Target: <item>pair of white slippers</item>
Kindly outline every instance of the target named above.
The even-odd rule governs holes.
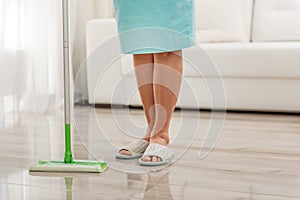
[[[171,149],[166,146],[154,143],[149,144],[146,140],[141,139],[138,139],[134,140],[130,143],[120,148],[117,154],[116,153],[116,158],[121,159],[135,159],[139,158],[138,162],[140,165],[147,166],[159,166],[169,164],[174,155]],[[143,158],[150,156],[156,156],[162,159],[161,160],[160,162],[157,162],[143,161]],[[122,150],[126,150],[128,151],[132,154],[130,155],[126,155],[120,154],[121,149]]]

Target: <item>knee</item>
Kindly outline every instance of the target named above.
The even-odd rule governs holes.
[[[155,55],[161,58],[165,58],[169,56],[171,52],[164,52],[160,53],[158,53]]]
[[[153,54],[133,54],[133,59],[135,67],[136,66],[144,64],[153,63],[154,59],[153,58]]]
[[[135,59],[142,60],[147,60],[151,59],[153,55],[151,54],[133,54],[133,58]]]
[[[175,57],[179,57],[177,56],[181,57],[181,50],[177,50],[179,51],[167,52],[155,53],[154,56],[157,60],[164,60],[173,59]]]
[[[156,60],[165,60],[169,58],[171,53],[169,52],[164,52],[160,53],[155,53],[155,56]]]

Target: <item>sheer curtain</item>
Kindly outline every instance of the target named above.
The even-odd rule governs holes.
[[[0,114],[5,112],[16,111],[39,113],[44,113],[53,110],[62,110],[63,104],[63,64],[62,57],[62,25],[61,0],[0,0]],[[85,58],[85,26],[87,21],[93,18],[112,16],[112,0],[70,0],[70,14],[71,62],[73,69],[73,78],[79,69],[81,63]],[[75,93],[78,97],[77,101],[87,100],[87,86],[84,72],[79,78],[80,86]]]
[[[46,112],[50,105],[54,107],[58,107],[62,105],[62,71],[61,26],[61,6],[60,1],[46,0],[0,0],[0,77],[1,75],[0,94],[2,111],[10,111],[7,109],[12,109],[15,111],[42,113]]]

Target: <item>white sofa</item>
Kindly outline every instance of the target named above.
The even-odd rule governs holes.
[[[212,101],[210,93],[205,84],[205,79],[210,78],[223,81],[226,98],[226,109],[233,110],[295,112],[300,112],[300,0],[295,0],[195,0],[197,41],[216,65],[220,73],[220,77],[212,77],[208,74],[199,75],[188,63],[184,61],[184,79],[191,85],[198,100],[196,104],[187,92],[187,88],[182,87],[178,107],[186,108],[207,109],[212,109]],[[129,98],[124,91],[128,91],[136,84],[133,72],[132,55],[125,55],[116,60],[99,81],[99,72],[105,67],[99,63],[89,62],[89,56],[102,44],[113,37],[117,37],[117,29],[116,22],[111,12],[104,18],[89,21],[87,25],[87,68],[89,99],[90,104],[106,104],[141,105],[137,91]],[[191,56],[196,47],[183,50],[183,56]],[[120,80],[122,80],[121,89],[117,95],[115,88]]]

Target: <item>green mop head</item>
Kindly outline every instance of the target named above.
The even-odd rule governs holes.
[[[99,173],[104,171],[107,167],[107,163],[102,161],[91,161],[80,160],[76,161],[72,161],[71,163],[66,163],[63,161],[39,161],[37,165],[31,166],[29,170],[31,172],[72,172],[76,173],[80,172],[85,173]]]
[[[30,172],[72,172],[76,173],[80,172],[85,173],[85,172],[98,173],[103,172],[107,167],[107,163],[103,161],[90,161],[82,160],[74,161],[73,158],[71,148],[71,131],[70,124],[65,124],[65,150],[64,161],[39,161],[37,165],[31,166],[29,169]]]
[[[99,173],[104,171],[107,167],[107,163],[103,161],[94,161],[80,160],[74,161],[73,158],[71,148],[71,128],[70,124],[65,124],[65,150],[64,161],[39,161],[37,165],[31,166],[29,169],[30,172],[65,172],[84,173],[88,173],[86,172],[95,173]]]

